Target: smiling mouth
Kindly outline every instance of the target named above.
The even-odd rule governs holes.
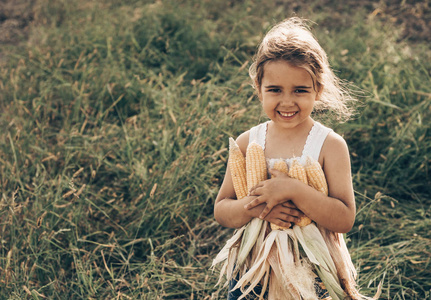
[[[279,114],[283,117],[287,118],[292,117],[298,113],[299,112],[284,112],[278,111]]]

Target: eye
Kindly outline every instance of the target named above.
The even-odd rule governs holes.
[[[267,92],[274,93],[280,93],[281,91],[281,89],[277,88],[271,88],[267,90]]]
[[[304,89],[297,89],[296,88],[295,93],[301,93],[299,94],[304,93],[309,93],[309,91]]]

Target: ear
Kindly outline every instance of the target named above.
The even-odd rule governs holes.
[[[324,87],[324,85],[321,85],[319,89],[316,94],[315,101],[320,101],[321,97]]]

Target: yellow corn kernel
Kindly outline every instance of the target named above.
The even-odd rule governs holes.
[[[286,174],[288,174],[288,167],[285,161],[281,159],[278,159],[274,164],[273,169],[280,171]],[[289,227],[284,227],[271,223],[270,224],[271,230],[280,230],[287,229],[291,227],[291,225],[287,226]]]
[[[235,192],[238,200],[246,196],[248,192],[247,188],[246,173],[246,162],[245,158],[237,144],[233,138],[229,138],[229,159],[228,164],[232,179]]]
[[[308,225],[313,221],[310,218],[304,215],[305,216],[300,217],[299,222],[298,222],[295,224],[301,227],[303,227]]]
[[[324,172],[323,171],[321,167],[319,162],[315,160],[310,157],[307,157],[305,168],[308,180],[308,184],[312,187],[319,191],[320,191],[326,195],[328,195],[328,187]]]
[[[290,168],[289,169],[288,175],[293,178],[297,179],[306,184],[308,184],[307,175],[305,169],[297,160],[298,159],[294,159]]]
[[[286,174],[288,174],[288,167],[285,161],[281,159],[277,160],[274,164],[273,169],[280,171]]]
[[[271,230],[282,230],[287,229],[291,227],[291,225],[287,226],[289,227],[284,227],[277,225],[273,223],[270,223]]]
[[[288,175],[293,178],[297,179],[306,184],[308,184],[308,181],[306,172],[304,167],[295,159],[294,159],[290,168],[289,167],[289,171]],[[306,216],[300,217],[300,221],[295,224],[302,227],[307,225],[311,223],[311,219]]]
[[[260,182],[267,179],[267,173],[266,160],[263,148],[258,144],[253,142],[248,145],[246,153],[246,160],[247,182],[247,191],[251,191],[249,190]]]

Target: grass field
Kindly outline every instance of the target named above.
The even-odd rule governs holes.
[[[31,7],[31,20],[26,37],[17,42],[2,45],[0,61],[0,231],[0,299],[226,299],[226,288],[214,287],[218,274],[209,270],[213,258],[233,231],[216,224],[212,207],[226,167],[228,137],[234,137],[265,119],[249,81],[247,70],[259,40],[272,24],[296,13],[314,21],[313,31],[327,52],[332,65],[340,77],[353,83],[357,89],[356,117],[346,123],[338,124],[323,116],[315,116],[344,136],[350,147],[357,206],[356,224],[347,238],[363,294],[374,295],[379,281],[383,283],[382,299],[431,299],[431,203],[430,182],[431,50],[429,44],[419,39],[411,39],[383,13],[348,2],[333,9],[331,1],[264,1],[187,1],[52,0],[35,2]]]

